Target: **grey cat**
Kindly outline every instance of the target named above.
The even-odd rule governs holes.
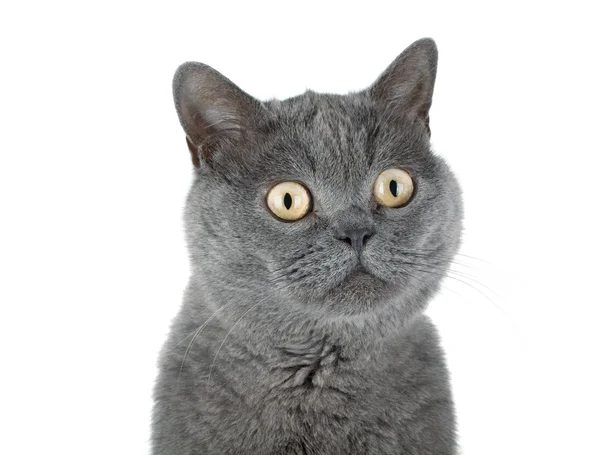
[[[447,369],[435,327],[422,312],[437,291],[460,241],[462,210],[460,189],[446,162],[431,152],[428,114],[436,76],[437,50],[432,39],[422,39],[409,46],[368,89],[345,95],[306,93],[289,99],[259,102],[212,68],[201,63],[184,63],[174,78],[174,99],[196,172],[184,212],[192,272],[182,307],[160,356],[153,420],[153,454],[170,455],[213,454],[456,454],[455,417]]]

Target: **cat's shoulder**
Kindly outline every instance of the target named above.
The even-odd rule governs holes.
[[[438,345],[440,341],[439,331],[429,316],[424,314],[420,314],[412,320],[410,324],[408,325],[406,334],[408,339],[415,344],[429,346]]]
[[[445,369],[445,356],[441,346],[441,339],[437,328],[428,316],[424,315],[418,315],[406,328],[394,343],[394,351],[396,359],[395,364],[405,371],[410,370],[430,370]]]

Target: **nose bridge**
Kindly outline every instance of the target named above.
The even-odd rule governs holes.
[[[346,209],[337,212],[332,225],[333,233],[333,237],[347,244],[360,253],[367,240],[374,234],[374,221],[371,214],[358,206],[354,205]]]
[[[340,232],[344,231],[366,229],[370,230],[374,229],[374,221],[372,215],[364,209],[354,204],[349,207],[338,211],[335,214],[332,221],[332,226],[335,231]]]

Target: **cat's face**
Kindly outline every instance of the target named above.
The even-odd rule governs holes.
[[[188,198],[186,216],[188,240],[195,272],[218,294],[237,289],[241,296],[272,298],[337,314],[365,313],[392,300],[405,303],[408,315],[431,292],[435,291],[459,243],[461,224],[461,203],[458,185],[444,162],[430,152],[427,112],[431,99],[435,69],[427,43],[420,42],[403,53],[370,90],[345,96],[308,93],[285,101],[256,102],[205,65],[183,68],[176,79],[176,100],[198,94],[198,79],[187,94],[180,88],[185,75],[200,74],[200,84],[211,86],[212,97],[205,97],[205,112],[196,98],[191,107],[177,105],[197,169],[197,178]],[[404,188],[414,187],[397,208],[392,206],[400,184],[385,175],[405,177]],[[294,189],[299,191],[298,212],[284,221]],[[279,195],[279,212],[268,202],[278,197],[272,190],[281,182],[294,182]],[[381,200],[381,190],[393,201]]]

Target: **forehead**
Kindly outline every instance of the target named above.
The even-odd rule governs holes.
[[[363,167],[370,162],[368,143],[372,127],[370,120],[373,118],[370,107],[365,100],[357,96],[324,95],[308,92],[303,95],[273,104],[273,112],[276,123],[275,134],[278,145],[287,142],[299,149],[298,159],[305,160],[307,164],[312,164],[318,169],[334,164],[341,168]]]
[[[422,145],[408,129],[398,125],[390,125],[384,122],[368,98],[360,94],[342,95],[325,95],[308,92],[298,97],[282,101],[272,101],[265,103],[271,112],[273,121],[269,139],[264,151],[263,162],[263,179],[268,180],[298,180],[308,185],[310,189],[343,198],[348,195],[370,195],[372,182],[380,172],[391,167],[416,167],[422,155]]]

